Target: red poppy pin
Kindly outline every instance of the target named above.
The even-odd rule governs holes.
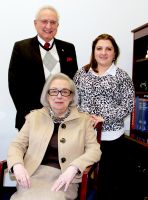
[[[71,62],[72,61],[72,57],[67,57],[67,62]]]

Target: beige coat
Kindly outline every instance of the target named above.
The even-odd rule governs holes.
[[[69,165],[74,165],[78,167],[81,172],[83,172],[87,166],[91,165],[95,162],[99,161],[101,155],[100,146],[97,142],[95,132],[90,122],[90,115],[83,113],[79,113],[76,108],[72,108],[71,113],[59,127],[58,138],[58,142],[59,162],[63,173]],[[9,147],[8,152],[8,156],[7,158],[9,171],[13,165],[17,163],[22,163],[27,170],[30,176],[37,170],[41,163],[47,148],[49,142],[53,133],[54,126],[53,122],[48,113],[48,108],[44,108],[32,111],[26,118],[26,122],[14,141],[12,141]],[[81,181],[80,176],[77,176],[74,180],[75,183]],[[63,157],[65,161],[63,163]],[[64,142],[62,141],[64,137]]]

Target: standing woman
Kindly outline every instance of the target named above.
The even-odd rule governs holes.
[[[100,116],[104,118],[103,131],[102,129],[101,145],[102,155],[100,163],[100,174],[98,187],[100,200],[112,200],[121,199],[123,194],[124,174],[124,161],[123,157],[125,153],[124,138],[124,120],[132,111],[134,103],[134,89],[133,84],[131,79],[126,72],[116,66],[117,59],[119,55],[119,48],[115,40],[111,35],[105,34],[101,34],[93,41],[92,46],[92,51],[90,63],[78,70],[74,78],[75,83],[78,91],[78,107],[80,111],[87,112],[91,114],[94,121]]]

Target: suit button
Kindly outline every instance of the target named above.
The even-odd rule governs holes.
[[[66,158],[62,157],[61,160],[62,163],[66,162]]]
[[[67,127],[65,126],[67,125],[63,124],[60,126],[64,129]]]
[[[60,141],[61,143],[65,143],[66,141],[66,139],[65,138],[61,138]]]

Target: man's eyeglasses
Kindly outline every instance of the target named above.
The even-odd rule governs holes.
[[[43,20],[37,20],[40,21],[43,25],[47,25],[48,23],[53,26],[57,25],[59,23],[57,21],[51,20],[41,19]]]
[[[67,97],[71,95],[72,91],[71,91],[68,89],[64,89],[60,90],[56,89],[49,89],[48,92],[49,95],[52,96],[56,96],[60,93],[62,96]]]

